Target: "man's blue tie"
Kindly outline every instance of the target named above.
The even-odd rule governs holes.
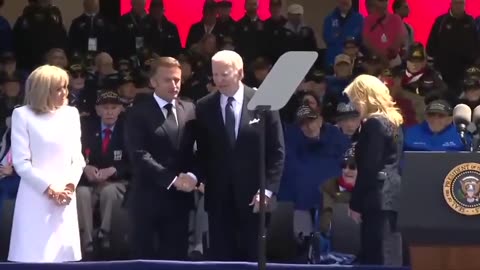
[[[227,136],[231,146],[235,145],[236,138],[235,131],[235,116],[232,103],[235,99],[232,97],[228,97],[228,100],[225,109],[225,127],[227,132]]]

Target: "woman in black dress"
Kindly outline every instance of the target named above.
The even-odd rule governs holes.
[[[355,159],[357,164],[358,172],[356,183],[352,193],[350,204],[350,215],[356,222],[361,223],[361,248],[359,262],[363,264],[378,265],[402,265],[401,250],[401,238],[396,229],[396,220],[398,208],[398,199],[401,182],[399,174],[399,162],[402,151],[403,140],[401,130],[403,118],[390,95],[388,88],[376,77],[368,75],[359,75],[344,91],[361,115],[362,121],[355,153]]]

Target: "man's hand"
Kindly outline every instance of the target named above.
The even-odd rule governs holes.
[[[98,171],[97,177],[98,181],[102,182],[107,180],[108,179],[116,173],[116,171],[115,167],[110,167],[108,168],[102,169]]]
[[[98,172],[99,172],[98,168],[95,167],[90,165],[88,165],[84,168],[84,172],[87,178],[90,182],[94,182],[98,181]]]
[[[191,192],[196,188],[197,180],[193,178],[193,177],[189,175],[184,173],[180,173],[173,185],[175,186],[177,190],[185,192]]]
[[[4,165],[6,166],[1,166],[0,169],[0,177],[4,177],[11,176],[13,173],[13,166],[11,165]]]
[[[253,213],[258,213],[260,208],[260,194],[258,193],[256,194],[255,194],[249,206],[253,206]],[[267,196],[265,196],[265,207],[267,208],[269,205],[271,198],[270,198]]]

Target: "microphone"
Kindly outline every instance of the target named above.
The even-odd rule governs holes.
[[[480,127],[480,105],[476,107],[473,112],[472,121],[476,126],[477,128],[477,132],[480,132],[479,125]]]
[[[459,132],[461,139],[465,146],[469,145],[468,144],[465,135],[468,126],[471,122],[472,116],[472,112],[469,106],[464,104],[459,104],[454,108],[453,113],[453,120],[458,132]],[[479,112],[480,114],[480,110],[479,108]]]
[[[475,131],[477,135],[480,134],[480,105],[476,107],[473,112],[472,121],[475,125],[476,127],[476,131]],[[480,138],[475,138],[477,136],[475,136],[474,145],[474,149],[478,149],[480,146]]]

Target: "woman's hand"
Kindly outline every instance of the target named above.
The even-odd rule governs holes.
[[[53,185],[51,185],[47,188],[46,193],[49,198],[53,200],[59,205],[68,205],[72,199],[74,188],[73,184],[69,184],[64,187],[60,187]]]

